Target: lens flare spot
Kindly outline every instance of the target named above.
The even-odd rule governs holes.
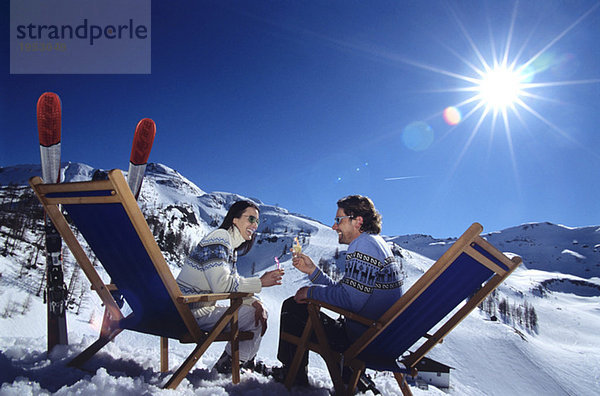
[[[559,56],[557,63],[550,69],[553,75],[558,78],[570,78],[576,73],[580,66],[580,62],[574,54],[570,53],[566,53]]]
[[[556,64],[557,60],[555,54],[548,52],[546,52],[541,54],[537,57],[530,63],[521,72],[521,81],[525,83],[529,83],[534,82],[536,76],[546,71],[551,68]]]
[[[444,110],[443,115],[445,122],[450,125],[456,125],[460,123],[462,119],[462,117],[461,113],[459,109],[453,106],[449,106],[451,107],[448,107]]]
[[[557,62],[556,55],[551,52],[544,52],[533,61],[532,65],[537,72],[540,73],[545,71],[552,67]]]
[[[434,131],[426,122],[417,121],[406,126],[402,134],[402,140],[405,146],[410,149],[416,151],[422,151],[427,149],[432,143],[434,139]]]
[[[522,82],[525,83],[529,83],[533,82],[537,71],[536,70],[532,65],[528,65],[528,66],[524,68],[521,72],[522,78]]]

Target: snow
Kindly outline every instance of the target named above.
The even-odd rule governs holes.
[[[577,259],[585,259],[586,257],[579,253],[568,249],[564,249],[561,253],[562,254],[570,255],[576,258]]]
[[[452,331],[445,340],[431,351],[430,357],[452,367],[450,376],[451,388],[443,391],[431,386],[426,390],[411,386],[414,395],[496,395],[519,394],[596,395],[600,384],[600,255],[596,250],[598,226],[574,228],[546,223],[531,223],[487,234],[485,238],[502,250],[524,256],[525,262],[498,289],[498,295],[513,304],[527,303],[535,307],[539,323],[535,332],[514,321],[493,321],[481,310],[477,309]],[[231,377],[210,370],[225,346],[222,342],[211,346],[175,391],[160,388],[171,374],[193,349],[193,345],[169,341],[169,374],[159,371],[159,338],[125,331],[105,347],[80,369],[66,366],[72,358],[96,340],[103,311],[100,301],[80,275],[82,302],[78,315],[73,307],[68,312],[69,345],[56,347],[49,355],[46,351],[46,307],[37,292],[44,266],[23,270],[33,245],[22,243],[16,251],[0,258],[0,395],[142,394],[147,395],[258,395],[287,394],[328,395],[332,385],[322,358],[310,354],[310,388],[289,391],[271,378],[243,370],[240,385],[231,385]],[[346,246],[337,244],[336,235],[330,228],[305,216],[293,214],[284,209],[257,201],[261,208],[261,227],[269,227],[264,240],[237,263],[239,271],[249,277],[254,262],[257,275],[276,266],[273,257],[278,256],[285,271],[283,285],[264,289],[260,295],[269,312],[268,327],[258,357],[269,365],[276,365],[280,303],[309,281],[292,266],[289,254],[282,254],[295,235],[306,235],[303,250],[317,261],[321,257],[332,259],[336,251],[343,252]],[[142,190],[140,206],[175,228],[185,226],[184,239],[192,245],[214,227],[210,222],[222,218],[229,203],[243,197],[225,192],[207,193],[165,165],[152,164]],[[406,291],[456,239],[436,239],[427,235],[408,235],[386,238],[402,247]],[[4,186],[11,180],[22,186],[30,176],[39,174],[39,166],[24,165],[2,169],[0,180]],[[64,164],[63,172],[69,180],[89,180],[94,170],[84,164]],[[383,395],[401,394],[390,374],[378,374],[373,380]],[[76,273],[72,256],[65,251],[65,281]],[[172,271],[177,276],[180,257],[177,252],[167,255]],[[0,247],[4,246],[8,234],[3,226],[0,230]],[[23,238],[31,240],[35,234],[29,233]],[[193,216],[197,224],[188,223]]]

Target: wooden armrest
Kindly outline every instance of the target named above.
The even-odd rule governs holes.
[[[216,293],[204,294],[186,295],[178,296],[177,301],[187,304],[197,302],[207,302],[220,300],[233,299],[243,298],[253,296],[253,293],[248,293],[236,292],[234,293]]]
[[[118,291],[118,289],[116,285],[111,283],[112,284],[105,284],[103,285],[107,290],[112,292],[113,291]],[[92,284],[90,287],[91,290],[96,290],[97,288]],[[99,291],[98,289],[97,291]]]
[[[311,304],[330,310],[345,316],[346,318],[363,324],[367,326],[372,327],[378,328],[382,327],[381,323],[376,320],[367,318],[359,315],[355,313],[339,307],[320,301],[308,298],[306,301]]]

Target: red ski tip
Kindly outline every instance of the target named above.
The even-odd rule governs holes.
[[[132,146],[132,150],[130,158],[130,162],[135,165],[141,165],[147,163],[156,132],[156,126],[153,120],[145,117],[144,119],[140,120],[136,127]]]
[[[61,138],[61,105],[60,100],[57,94],[50,92],[46,92],[39,97],[37,104],[37,119],[40,145],[47,147],[60,143]]]

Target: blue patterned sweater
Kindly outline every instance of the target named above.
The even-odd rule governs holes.
[[[403,280],[400,267],[388,245],[381,236],[366,233],[362,234],[349,244],[346,256],[344,277],[337,283],[318,268],[308,276],[313,284],[308,291],[308,297],[334,305],[368,318],[375,319],[385,312],[402,294],[402,286]],[[367,328],[363,325],[348,319],[347,328],[349,337],[353,340],[357,339]]]

